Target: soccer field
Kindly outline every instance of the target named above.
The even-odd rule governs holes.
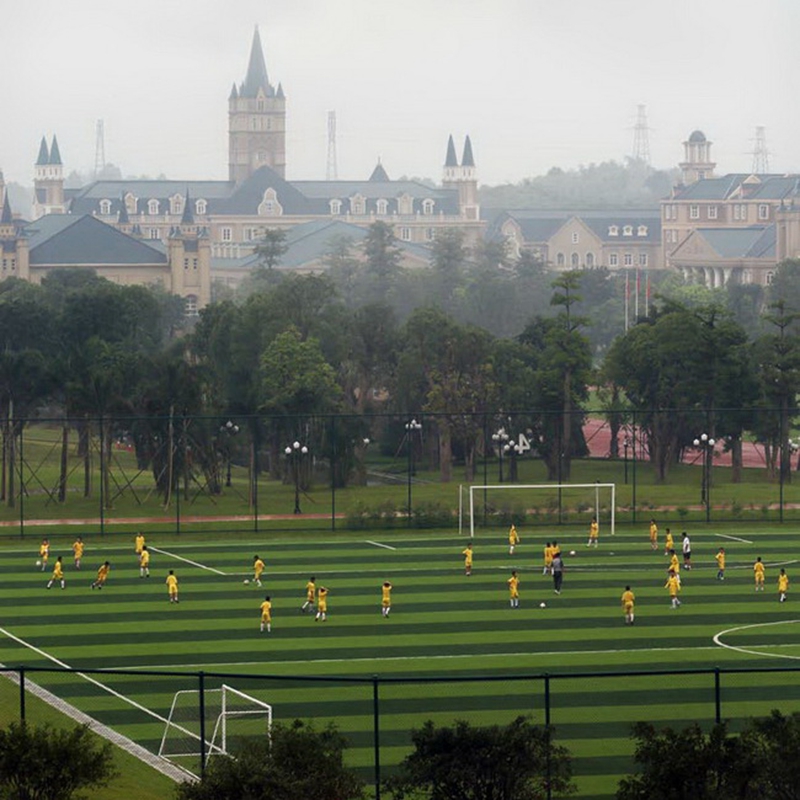
[[[674,726],[715,721],[718,678],[721,716],[737,725],[745,716],[800,710],[800,673],[791,671],[800,657],[795,599],[779,604],[776,583],[780,565],[793,577],[796,553],[795,534],[788,528],[692,530],[693,570],[683,573],[682,607],[672,610],[664,583],[668,558],[650,549],[646,527],[601,535],[598,549],[587,549],[585,529],[563,527],[556,534],[566,555],[563,593],[555,596],[551,578],[542,575],[543,534],[520,531],[522,542],[510,557],[505,529],[476,537],[473,576],[464,576],[462,551],[470,539],[450,533],[393,532],[229,539],[150,538],[151,578],[140,578],[132,539],[88,537],[83,571],[72,568],[70,531],[53,540],[51,560],[64,555],[67,589],[44,589],[50,574],[36,568],[38,541],[4,543],[0,563],[0,661],[7,667],[68,667],[72,669],[131,669],[137,674],[30,672],[25,677],[153,751],[157,752],[175,691],[198,688],[200,670],[207,689],[225,683],[272,705],[275,720],[314,719],[319,726],[333,720],[352,743],[348,756],[370,782],[374,776],[375,691],[379,701],[380,761],[383,776],[408,752],[410,730],[429,718],[443,725],[462,718],[478,723],[505,723],[523,713],[544,724],[547,704],[557,740],[572,751],[580,798],[611,798],[619,776],[631,768],[630,725],[641,719]],[[300,612],[310,575],[329,589],[327,622]],[[636,594],[636,625],[625,626],[619,597],[628,583]],[[267,562],[263,589],[244,583],[256,553]],[[259,605],[267,593],[273,601],[272,633],[259,633]],[[520,575],[521,608],[510,609],[506,582],[513,568]],[[766,592],[754,592],[752,564],[759,554],[767,565]],[[168,604],[165,577],[170,568],[180,577],[180,605]],[[108,559],[113,567],[103,591],[89,589],[97,566]],[[381,583],[393,583],[391,617],[381,617]],[[725,581],[718,581],[714,555],[722,545],[728,554]],[[633,677],[597,673],[657,672]]]

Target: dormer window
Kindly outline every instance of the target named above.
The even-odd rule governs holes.
[[[351,213],[354,215],[364,215],[366,211],[366,204],[365,197],[359,194],[357,194],[351,198]]]
[[[377,214],[383,216],[387,215],[388,211],[388,201],[385,199],[377,199],[376,206]]]
[[[648,230],[647,226],[643,225],[639,225],[637,229],[637,236],[642,237],[646,237],[648,234]]]
[[[332,199],[329,204],[330,206],[330,213],[333,215],[340,215],[341,213],[342,201],[338,199]]]
[[[207,212],[207,201],[204,199],[198,199],[195,204],[195,213],[198,215],[205,215]]]
[[[407,194],[403,194],[398,199],[398,210],[401,215],[411,215],[413,212],[413,198]]]
[[[99,201],[100,215],[110,215],[111,211],[112,204],[109,199],[103,199]]]
[[[184,208],[184,198],[180,194],[176,194],[169,198],[170,208],[170,214],[176,216],[182,215]]]
[[[137,213],[138,199],[131,193],[126,193],[124,200],[125,204],[128,214],[133,215]]]
[[[434,210],[434,199],[427,198],[423,200],[422,206],[424,215],[432,215]]]
[[[610,225],[608,231],[608,235],[611,236],[617,236],[619,235],[619,231],[618,226],[614,225]]]
[[[153,216],[158,215],[159,211],[159,201],[156,199],[150,199],[148,202],[148,215]]]
[[[623,228],[623,236],[632,236],[633,234],[633,226],[629,225],[625,225]]]
[[[283,208],[279,202],[274,188],[270,187],[264,191],[262,201],[258,207],[258,214],[262,216],[281,216],[283,212]]]

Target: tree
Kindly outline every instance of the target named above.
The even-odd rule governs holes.
[[[203,779],[197,783],[184,783],[177,788],[176,797],[180,800],[316,800],[354,800],[363,797],[363,784],[353,771],[344,766],[343,755],[347,745],[343,736],[331,724],[320,732],[296,719],[291,725],[274,724],[269,739],[243,742],[234,756],[217,756],[210,762]]]
[[[281,229],[267,229],[262,238],[255,248],[255,253],[258,257],[260,266],[271,272],[280,263],[281,259],[289,249],[289,247],[286,241],[287,235],[285,230]]]
[[[14,722],[0,732],[0,786],[3,796],[20,800],[69,800],[81,789],[106,785],[115,775],[113,768],[113,749],[110,743],[99,744],[86,725],[78,726],[71,730],[57,729],[49,725],[31,726],[24,722]]]
[[[533,725],[527,717],[519,716],[507,726],[474,727],[465,721],[457,721],[454,726],[437,728],[432,721],[427,721],[422,728],[411,732],[414,751],[403,760],[396,775],[387,781],[387,788],[397,800],[409,797],[433,800],[535,800],[548,797],[548,784],[551,795],[562,796],[576,791],[571,780],[571,761],[567,749],[553,743],[551,730]]]

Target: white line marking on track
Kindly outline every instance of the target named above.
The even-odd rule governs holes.
[[[716,533],[715,536],[731,540],[749,544],[753,544],[753,541],[738,537],[726,534]]]
[[[391,550],[396,550],[397,548],[392,546],[373,541],[369,540],[366,540],[366,543],[372,545],[376,547],[383,548]]]
[[[744,647],[736,646],[728,644],[722,641],[721,637],[732,633],[750,629],[797,623],[800,621],[796,619],[794,620],[785,620],[763,623],[758,623],[740,626],[724,630],[716,634],[712,639],[716,645],[725,649],[761,657],[780,658],[794,660],[800,660],[800,656],[796,656],[777,653],[771,653]],[[764,645],[765,648],[771,645]]]
[[[200,563],[183,557],[168,551],[157,548],[153,546],[149,546],[148,549],[154,552],[160,553],[184,562],[196,567],[212,572],[219,575],[226,576],[229,574],[211,567],[207,566]]]

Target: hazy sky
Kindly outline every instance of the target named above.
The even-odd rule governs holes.
[[[454,133],[460,150],[465,133],[471,135],[480,183],[514,182],[560,167],[624,158],[631,153],[637,104],[646,103],[653,166],[668,168],[682,159],[682,141],[698,127],[711,139],[719,173],[750,170],[755,126],[765,125],[772,171],[800,171],[800,47],[800,1],[788,0],[485,0],[36,0],[14,3],[0,29],[0,163],[7,179],[30,185],[40,137],[57,133],[65,169],[92,170],[95,160],[95,123],[105,120],[105,157],[128,175],[164,173],[178,179],[227,178],[227,100],[231,84],[244,78],[254,25],[259,25],[271,82],[282,82],[287,99],[287,178],[323,178],[327,169],[327,111],[336,110],[339,178],[367,178],[379,157],[390,176],[411,175],[440,179],[448,133]]]

